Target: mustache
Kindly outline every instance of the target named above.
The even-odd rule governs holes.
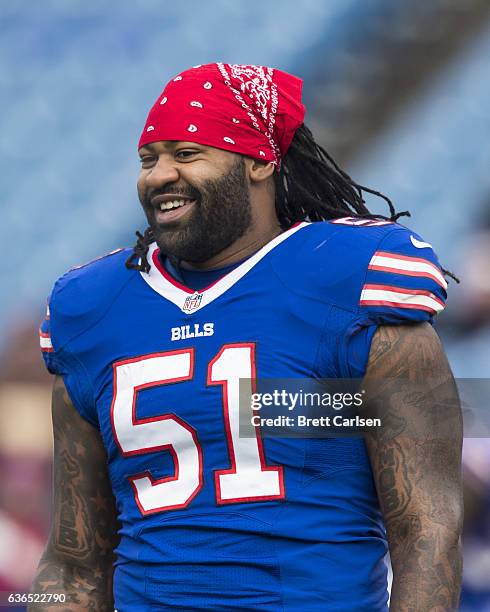
[[[183,197],[187,199],[198,200],[201,198],[201,192],[190,186],[186,189],[178,188],[157,188],[151,189],[146,193],[144,198],[144,202],[147,206],[151,206],[151,199],[156,196],[163,195],[172,195],[179,196]]]

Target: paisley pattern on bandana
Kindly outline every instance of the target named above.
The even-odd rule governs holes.
[[[276,162],[280,163],[281,152],[273,136],[273,131],[277,109],[277,87],[273,80],[273,68],[251,65],[230,65],[231,76],[241,82],[240,88],[241,92],[237,91],[233,86],[229,75],[224,64],[218,63],[217,65],[224,79],[225,84],[231,89],[237,99],[246,110],[255,128],[260,132],[262,129],[253,111],[244,101],[241,94],[248,94],[262,119],[262,123],[266,128],[265,134],[276,157]]]
[[[305,109],[301,101],[302,80],[280,70],[264,66],[216,63],[196,66],[177,75],[168,83],[149,113],[138,147],[161,140],[179,140],[198,143],[231,151],[273,163],[279,167],[282,158],[287,151],[296,130],[303,122]]]

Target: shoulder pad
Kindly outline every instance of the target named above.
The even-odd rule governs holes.
[[[81,266],[76,266],[63,275],[55,284],[49,301],[50,321],[50,331],[53,348],[57,350],[72,338],[96,323],[107,311],[123,287],[131,278],[131,271],[125,267],[125,261],[130,253],[130,249],[119,249]]]
[[[392,319],[426,320],[444,308],[447,285],[436,256],[431,246],[415,233],[401,225],[390,221],[358,219],[348,217],[327,222],[312,223],[299,233],[304,238],[294,244],[294,258],[288,258],[288,267],[282,266],[279,256],[272,259],[275,272],[292,291],[367,316],[376,316],[388,322]]]

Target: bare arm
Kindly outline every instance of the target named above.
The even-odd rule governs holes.
[[[366,442],[387,531],[393,574],[390,610],[398,612],[446,612],[458,609],[462,567],[460,541],[462,526],[461,458],[462,424],[459,400],[453,377],[437,335],[430,325],[426,323],[408,326],[381,326],[373,338],[367,373],[364,381],[369,399],[370,411],[382,419],[382,426],[367,436]]]
[[[113,550],[117,542],[117,524],[115,506],[107,472],[106,456],[99,432],[81,417],[71,403],[61,378],[57,377],[54,383],[52,405],[54,440],[54,512],[51,531],[47,546],[39,564],[32,588],[33,593],[60,592],[67,594],[63,609],[72,611],[95,610],[102,612],[114,609],[112,592]],[[34,604],[28,608],[32,611],[60,610],[60,605]]]

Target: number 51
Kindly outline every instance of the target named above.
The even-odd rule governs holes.
[[[114,380],[111,419],[114,436],[122,455],[129,456],[159,451],[171,453],[175,467],[174,475],[155,480],[148,471],[128,477],[134,491],[136,502],[142,514],[147,514],[186,507],[203,487],[203,470],[202,449],[195,430],[175,414],[167,413],[160,416],[138,419],[135,412],[137,393],[143,389],[190,380],[194,377],[194,348],[190,348],[141,356],[113,363]],[[222,385],[223,414],[230,467],[214,471],[217,504],[224,504],[281,499],[285,496],[282,466],[267,466],[259,429],[255,428],[255,437],[239,438],[239,380],[246,379],[251,382],[255,377],[255,345],[251,343],[225,344],[208,365],[207,385]]]

